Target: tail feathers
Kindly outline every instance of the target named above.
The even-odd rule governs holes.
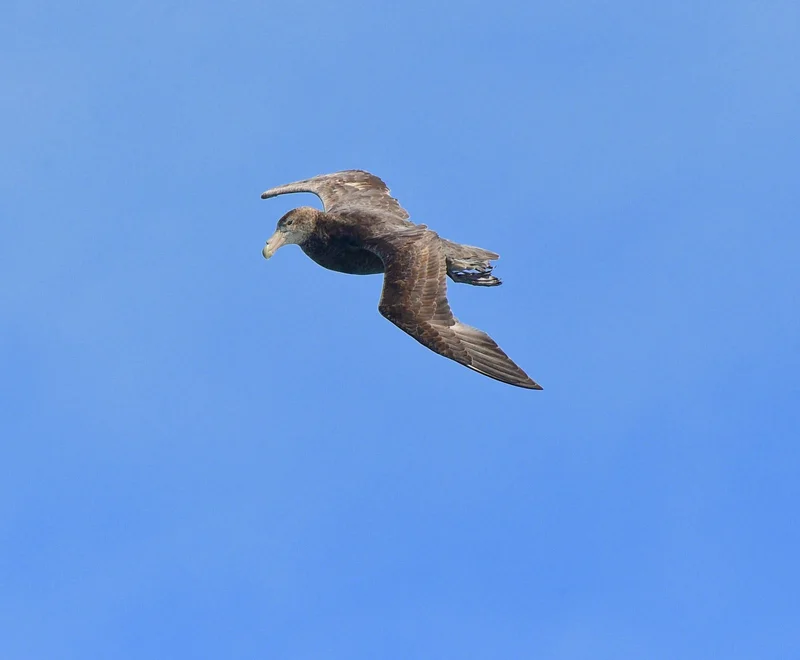
[[[454,282],[469,284],[475,286],[497,286],[502,283],[500,279],[490,274],[494,268],[488,261],[470,260],[455,260],[447,259],[447,274]]]
[[[478,247],[460,244],[445,239],[441,239],[445,253],[449,259],[458,260],[472,260],[487,261],[499,259],[499,254]]]
[[[481,248],[453,243],[443,239],[445,251],[448,276],[455,282],[469,284],[475,286],[497,286],[501,284],[501,280],[492,275],[493,266],[489,261],[499,258],[497,254]]]

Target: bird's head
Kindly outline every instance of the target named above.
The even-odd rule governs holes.
[[[302,244],[315,229],[317,218],[320,212],[312,207],[299,207],[288,212],[278,221],[276,230],[267,242],[262,251],[263,256],[268,260],[281,246],[289,244]]]

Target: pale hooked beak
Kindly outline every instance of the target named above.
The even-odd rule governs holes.
[[[286,233],[277,229],[267,242],[262,251],[262,255],[267,259],[271,258],[278,249],[286,243]]]

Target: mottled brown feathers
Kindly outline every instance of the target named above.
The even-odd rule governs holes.
[[[393,220],[401,222],[408,219],[409,213],[401,207],[396,199],[390,196],[388,186],[379,178],[363,170],[348,170],[331,174],[323,175],[273,188],[262,193],[261,198],[265,199],[287,193],[306,192],[315,194],[322,200],[325,211],[331,213],[341,213],[356,209],[364,209],[375,214],[380,214],[382,220]]]
[[[264,199],[287,193],[308,192],[316,194],[323,201],[324,211],[314,214],[314,230],[295,240],[309,257],[326,268],[352,274],[384,273],[384,285],[378,309],[382,315],[431,350],[494,379],[523,388],[536,389],[542,388],[511,360],[486,333],[458,321],[452,313],[446,295],[446,275],[455,281],[478,286],[495,286],[501,282],[491,274],[492,266],[489,261],[499,256],[493,252],[444,240],[424,225],[417,225],[408,220],[409,215],[390,194],[382,179],[364,171],[350,170],[320,176],[273,188],[261,194]]]
[[[541,389],[539,385],[527,376],[499,347],[486,333],[458,321],[452,313],[446,295],[445,260],[440,239],[434,232],[426,231],[421,237],[408,238],[401,235],[383,238],[381,251],[385,265],[384,283],[379,309],[382,315],[431,350],[495,379],[524,388]]]

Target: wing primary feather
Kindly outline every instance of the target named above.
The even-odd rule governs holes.
[[[397,234],[379,237],[370,247],[385,261],[384,285],[379,310],[385,317],[428,348],[481,374],[509,384],[529,389],[542,388],[514,363],[485,332],[459,322],[453,315],[446,297],[446,262],[440,239],[434,232],[427,231],[422,234],[407,235]]]

